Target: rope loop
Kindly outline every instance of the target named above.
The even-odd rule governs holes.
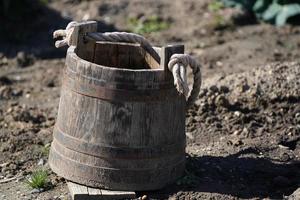
[[[186,54],[173,54],[170,59],[168,66],[169,70],[172,72],[174,79],[174,84],[179,93],[184,95],[186,97],[187,101],[187,105],[188,109],[191,105],[193,105],[199,94],[201,85],[201,75],[200,66],[190,55]],[[189,96],[188,97],[189,91],[189,89],[187,81],[187,67],[190,66],[192,70],[193,76],[193,87],[191,92]]]
[[[187,107],[190,107],[195,101],[200,91],[201,83],[201,77],[200,66],[190,55],[184,54],[173,54],[170,59],[168,65],[168,69],[172,72],[174,79],[174,84],[177,90],[180,94],[184,95],[187,101]],[[93,32],[95,33],[87,33],[87,36],[97,41],[123,42],[130,43],[138,43],[142,46],[147,50],[152,52],[156,57],[157,54],[148,41],[142,36],[134,33],[120,32],[115,32],[99,33]],[[53,38],[63,37],[63,39],[55,42],[55,46],[58,48],[65,46],[75,44],[73,40],[73,36],[75,27],[80,23],[73,21],[67,25],[66,30],[56,30],[53,34]],[[187,81],[187,67],[190,66],[192,70],[193,74],[193,86],[189,96],[189,89]]]

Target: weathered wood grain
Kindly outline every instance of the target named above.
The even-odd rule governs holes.
[[[90,41],[85,40],[85,34],[89,32],[96,32],[97,30],[97,22],[95,21],[87,21],[89,22],[84,22],[80,23],[74,27],[74,31],[72,35],[72,40],[71,38],[72,44],[70,45],[76,46],[76,52],[80,57],[84,59],[92,62],[93,58],[93,54],[95,46],[95,41],[89,40]]]
[[[67,185],[69,189],[70,193],[71,196],[73,200],[85,200],[83,199],[87,200],[89,196],[88,192],[88,188],[85,186],[76,184],[72,182],[67,182]]]
[[[167,47],[163,49],[162,64],[159,68],[150,68],[151,63],[145,58],[146,54],[140,49],[139,45],[101,43],[97,41],[92,63],[80,58],[71,47],[68,52],[59,109],[49,161],[51,167],[55,172],[69,180],[90,186],[116,190],[126,190],[130,191],[153,190],[159,189],[173,182],[183,174],[185,165],[185,98],[178,94],[174,86],[172,77],[166,76],[169,72],[165,65],[172,53],[182,53],[183,47]],[[157,53],[161,51],[156,48]]]
[[[160,67],[164,69],[165,71],[165,76],[166,80],[168,80],[173,79],[172,73],[168,70],[168,64],[170,59],[173,54],[180,54],[184,53],[184,45],[179,44],[176,44],[172,45],[168,45],[161,48],[161,58]]]
[[[68,182],[67,184],[71,195],[72,200],[111,200],[128,199],[132,199],[136,198],[136,196],[135,192],[125,191],[116,191],[106,190],[95,188],[93,188],[82,185],[77,184],[72,182]]]

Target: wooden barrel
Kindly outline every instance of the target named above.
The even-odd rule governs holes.
[[[159,189],[173,182],[183,174],[185,163],[185,98],[179,95],[174,86],[172,76],[138,45],[132,44],[101,42],[97,42],[92,49],[77,51],[73,46],[68,49],[60,100],[57,120],[54,130],[54,135],[49,158],[49,163],[53,171],[59,175],[69,180],[92,187],[97,187],[115,190],[127,190],[138,191]],[[162,55],[161,49],[156,48],[157,54]]]

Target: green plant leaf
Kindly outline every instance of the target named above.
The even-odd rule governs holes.
[[[263,14],[262,17],[263,20],[266,21],[272,22],[274,21],[277,14],[281,11],[282,7],[281,5],[276,2],[273,2],[267,9]]]
[[[281,26],[285,24],[289,18],[300,14],[300,5],[295,3],[294,4],[284,5],[281,10],[276,17],[276,21],[275,21],[277,26]]]
[[[253,12],[254,12],[256,16],[260,18],[265,10],[267,9],[272,2],[272,0],[257,0],[254,5],[253,8]]]
[[[299,0],[245,0],[219,0],[222,1],[225,6],[235,7],[239,7],[254,13],[256,17],[257,18],[262,20],[276,25],[279,26],[283,25],[287,23],[289,18],[299,15],[300,15],[300,4]]]

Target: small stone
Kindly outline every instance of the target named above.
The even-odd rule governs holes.
[[[228,93],[229,92],[229,88],[226,86],[222,85],[221,87],[220,85],[220,92],[223,93]]]
[[[291,160],[291,158],[289,154],[285,152],[284,152],[280,154],[280,160],[284,162],[287,162]]]
[[[144,200],[148,199],[147,195],[143,195],[141,199]]]
[[[241,131],[237,130],[236,129],[233,133],[233,135],[237,135],[235,136],[240,135]]]
[[[42,192],[43,191],[42,187],[41,189],[34,188],[36,189],[31,190],[30,192],[31,194],[38,193]]]
[[[215,103],[217,106],[228,107],[229,103],[229,102],[224,95],[218,95],[215,100]]]
[[[249,131],[245,126],[242,131],[242,133],[244,136],[248,136],[249,135]]]
[[[205,87],[204,89],[201,89],[199,94],[199,98],[201,98],[205,96],[206,96],[206,95],[208,91]]]
[[[250,89],[250,86],[246,83],[242,85],[240,89],[241,92],[245,92]]]
[[[218,93],[219,91],[218,87],[216,85],[212,85],[211,87],[210,85],[210,89],[209,87],[210,91],[212,91],[214,93]]]
[[[7,57],[5,57],[1,52],[0,54],[0,66],[3,66],[8,64],[8,60]]]
[[[190,139],[193,140],[194,138],[194,137],[191,132],[186,132],[186,136]]]
[[[224,64],[220,61],[217,61],[216,64],[217,67],[222,67],[223,65]]]
[[[234,114],[235,116],[240,117],[241,116],[241,112],[239,111],[235,111]]]
[[[45,165],[44,164],[44,160],[41,158],[37,164],[39,166]]]
[[[221,129],[222,128],[222,124],[219,122],[218,122],[215,124],[216,128]]]
[[[271,101],[275,101],[275,100],[279,99],[279,96],[275,93],[271,93],[269,96],[269,97]]]
[[[275,58],[276,59],[280,58],[283,54],[277,49],[275,49],[273,54]]]
[[[282,149],[286,149],[286,150],[290,148],[285,146],[284,146],[280,144],[277,146]]]
[[[236,138],[231,141],[234,146],[239,146],[245,144],[242,142],[243,141],[238,138]]]
[[[299,122],[300,124],[300,113],[296,113],[295,116],[296,122]]]
[[[266,121],[270,124],[272,124],[273,123],[273,119],[270,117],[266,116]]]
[[[9,166],[10,169],[15,170],[17,169],[17,165],[13,163],[12,162]]]
[[[0,165],[1,169],[2,168],[7,166],[11,163],[7,162],[6,162],[1,164]]]

